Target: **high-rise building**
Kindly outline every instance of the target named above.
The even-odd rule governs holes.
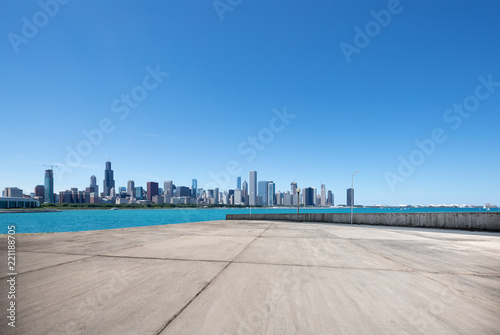
[[[283,205],[286,206],[292,206],[292,197],[290,192],[288,191],[283,194]]]
[[[237,178],[236,189],[241,189],[241,176],[240,176],[238,177]]]
[[[304,205],[307,206],[314,206],[314,199],[315,195],[314,192],[314,188],[309,187],[303,189]]]
[[[215,188],[214,191],[214,204],[219,204],[219,199],[220,197],[219,192],[219,188]]]
[[[290,192],[292,195],[298,193],[296,192],[297,188],[297,184],[296,182],[292,182],[291,185],[291,192]]]
[[[139,187],[135,187],[134,198],[138,200],[142,200],[144,199],[143,196],[144,191],[142,186],[137,186]]]
[[[275,184],[271,181],[270,180],[267,184],[267,206],[274,206],[276,205],[275,198]]]
[[[64,191],[60,191],[59,194],[59,203],[72,203],[72,193],[70,190],[66,190]]]
[[[97,183],[97,179],[95,175],[92,175],[90,178],[90,186],[91,192],[95,192],[95,193],[99,194],[99,191]]]
[[[153,197],[159,195],[158,190],[158,183],[156,182],[147,182],[147,192],[148,200],[151,201],[152,201]]]
[[[329,190],[328,193],[328,199],[327,203],[331,206],[334,206],[334,196],[331,190]]]
[[[42,198],[43,200],[44,196],[44,186],[42,185],[37,185],[34,190],[35,196],[38,197]]]
[[[127,183],[127,194],[128,194],[132,197],[134,196],[133,192],[134,194],[135,182],[133,180],[129,180]]]
[[[257,205],[257,171],[253,170],[249,172],[249,184],[250,182],[249,189],[249,202],[250,206],[254,206]]]
[[[164,193],[165,197],[169,199],[174,196],[173,191],[173,182],[170,180],[164,182]]]
[[[214,198],[214,191],[213,189],[209,189],[208,191],[207,189],[207,198],[212,199]]]
[[[115,188],[115,183],[113,174],[113,170],[111,168],[111,162],[107,161],[105,167],[104,177],[103,186],[103,194],[105,197],[110,195],[111,188]]]
[[[189,187],[183,186],[177,186],[177,197],[191,197],[191,189]]]
[[[54,192],[54,187],[53,170],[51,169],[47,169],[49,170],[45,170],[44,191],[45,203],[55,203]]]
[[[234,204],[237,205],[242,204],[243,202],[242,191],[240,189],[236,189],[235,191],[234,189]]]
[[[197,197],[197,179],[192,179],[191,196],[192,198],[196,199]]]
[[[242,202],[246,204],[248,204],[248,184],[245,179],[242,185]]]
[[[353,188],[349,188],[348,190],[347,188],[347,206],[349,207],[354,206],[354,190]]]
[[[258,197],[257,204],[261,206],[267,206],[268,198],[268,185],[267,187],[268,181],[259,181],[258,184]]]
[[[284,193],[279,191],[277,191],[275,195],[275,205],[280,206],[284,205],[283,204]]]
[[[326,194],[326,188],[324,184],[322,184],[321,187],[321,196],[320,205],[324,207],[325,205],[326,207],[326,199],[327,201]]]
[[[292,203],[292,205],[297,206],[299,200],[299,196],[297,193],[297,184],[296,182],[292,182],[291,185],[291,190],[290,194]]]

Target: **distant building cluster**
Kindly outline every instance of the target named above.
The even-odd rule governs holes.
[[[5,188],[4,196],[11,198],[30,198],[41,204],[45,203],[92,204],[145,204],[152,203],[159,204],[163,203],[174,204],[219,205],[217,204],[252,206],[295,206],[299,204],[307,206],[319,206],[323,207],[334,206],[334,193],[330,190],[326,190],[325,185],[321,185],[320,193],[313,187],[304,188],[300,193],[296,182],[290,183],[290,190],[277,192],[275,182],[266,180],[258,182],[257,171],[249,171],[249,182],[237,176],[235,188],[222,191],[218,188],[210,189],[198,188],[197,179],[192,179],[191,187],[176,185],[170,180],[164,181],[162,185],[155,181],[147,182],[146,188],[136,185],[133,180],[129,180],[126,187],[116,187],[111,162],[107,161],[105,165],[104,176],[101,193],[95,176],[90,176],[90,185],[83,190],[72,188],[58,193],[54,192],[54,174],[53,169],[45,170],[44,184],[35,186],[34,193],[28,196],[23,195],[23,191],[15,187]]]
[[[146,187],[137,186],[133,180],[129,180],[126,186],[116,188],[111,162],[107,161],[105,166],[102,192],[99,192],[99,187],[96,176],[90,176],[90,185],[83,190],[72,188],[58,193],[54,192],[54,175],[53,168],[45,170],[44,184],[35,186],[34,192],[28,195],[24,194],[22,189],[15,187],[5,187],[0,198],[0,208],[33,208],[45,203],[62,204],[154,204],[217,205],[222,204],[226,205],[259,206],[271,207],[280,206],[299,206],[329,207],[335,206],[334,193],[322,184],[319,191],[314,187],[299,188],[296,182],[291,182],[289,191],[277,191],[274,181],[258,180],[257,171],[250,171],[248,182],[240,177],[236,178],[236,188],[222,191],[218,188],[210,189],[198,188],[197,179],[192,179],[191,187],[175,185],[172,180],[163,181],[163,185],[153,181],[147,182]],[[354,206],[354,189],[349,187],[346,191],[346,203],[341,205],[349,207]],[[429,207],[476,207],[465,205],[429,205]],[[486,203],[485,208],[496,208],[496,206]]]

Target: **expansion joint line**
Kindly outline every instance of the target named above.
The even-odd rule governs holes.
[[[160,334],[179,316],[187,307],[211,285],[211,283],[215,281],[234,261],[241,254],[247,250],[251,244],[253,244],[256,239],[262,236],[265,231],[271,227],[272,223],[267,226],[264,231],[253,239],[247,246],[230,261],[226,265],[223,269],[204,286],[197,293],[174,315],[166,322],[165,326],[158,331],[156,335]]]

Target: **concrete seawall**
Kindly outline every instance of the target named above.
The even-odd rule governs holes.
[[[464,212],[462,213],[357,213],[353,215],[353,224],[381,225],[415,227],[456,229],[486,231],[500,231],[500,212],[490,213]],[[350,213],[304,213],[300,214],[230,214],[226,215],[226,220],[275,220],[286,221],[309,222],[346,223],[350,223]]]

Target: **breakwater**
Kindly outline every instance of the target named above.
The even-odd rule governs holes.
[[[458,213],[440,212],[438,213],[354,213],[352,221],[353,224],[381,225],[394,226],[437,228],[456,229],[486,231],[500,231],[500,212],[482,213],[484,212],[460,212]],[[350,213],[312,213],[292,214],[288,213],[286,214],[230,214],[226,215],[226,220],[273,220],[286,221],[309,222],[342,223],[351,224],[351,219]]]

